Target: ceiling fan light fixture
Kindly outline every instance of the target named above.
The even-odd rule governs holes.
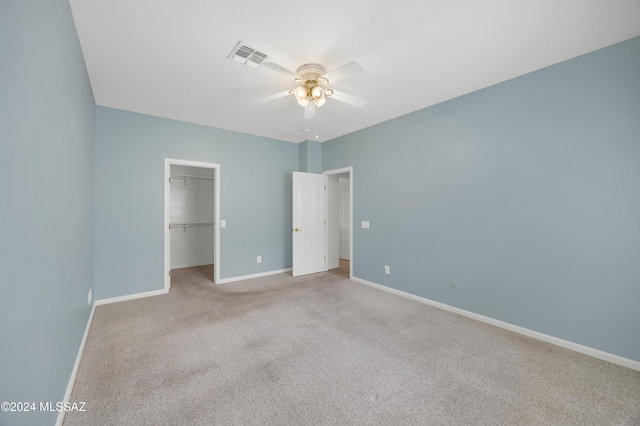
[[[297,99],[297,103],[303,107],[306,107],[309,103],[309,99],[305,97],[306,98],[301,99]]]
[[[314,102],[317,107],[319,107],[323,106],[326,102],[326,99],[323,95],[322,97],[316,98],[314,98]]]
[[[304,86],[299,86],[301,87],[297,87],[294,91],[294,95],[298,101],[305,99],[307,99],[308,95],[308,91],[306,87]]]
[[[324,97],[324,93],[323,89],[317,86],[316,86],[311,89],[311,95],[314,99],[318,99]]]

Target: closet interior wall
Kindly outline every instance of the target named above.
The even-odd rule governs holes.
[[[205,168],[174,165],[170,165],[170,220],[171,224],[170,241],[171,256],[170,265],[171,269],[175,269],[214,264],[214,225],[215,221],[214,212],[214,170]]]
[[[348,173],[338,175],[338,210],[339,240],[339,258],[342,259],[350,260],[350,236],[351,228],[350,195],[350,177]]]
[[[340,174],[328,175],[327,198],[328,203],[327,210],[327,219],[328,269],[338,268],[340,265],[340,259],[350,260],[350,240],[351,224],[350,201],[350,173],[342,173]]]

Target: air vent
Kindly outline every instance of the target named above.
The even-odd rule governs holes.
[[[265,54],[245,45],[241,40],[233,49],[228,57],[233,60],[241,63],[253,68],[258,68],[262,62],[266,60],[268,56]]]

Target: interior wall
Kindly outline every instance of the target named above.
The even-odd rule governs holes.
[[[170,268],[175,269],[214,264],[215,247],[214,240],[214,169],[176,165],[170,165],[171,176],[170,183],[170,223],[178,225],[171,228],[170,237]],[[182,179],[172,176],[192,176],[201,177],[206,179]],[[187,224],[188,226],[182,228],[179,224]]]
[[[0,179],[2,183],[0,217],[4,226],[0,240],[0,269],[2,273],[2,293],[0,300],[0,401],[31,402],[63,401],[66,390],[91,310],[87,302],[88,291],[93,289],[94,269],[94,124],[95,104],[68,1],[64,0],[0,1]],[[33,412],[0,412],[0,425],[48,425],[55,424],[58,412],[37,411]]]
[[[298,156],[299,170],[297,171],[312,173],[321,173],[322,169],[321,156],[321,143],[307,140],[298,144]]]
[[[640,312],[637,302],[640,298],[640,187],[640,78],[640,37],[624,42],[458,98],[324,143],[322,147],[323,170],[354,166],[354,276],[563,339],[640,361]],[[359,227],[362,220],[371,221],[369,230]],[[451,291],[451,280],[458,281],[458,291]],[[392,274],[384,275],[384,265],[390,265]]]
[[[308,172],[308,145],[306,141],[298,144],[297,148],[298,150],[298,165],[299,163],[298,171],[303,172]]]
[[[345,173],[338,176],[338,224],[339,240],[338,244],[339,256],[340,259],[350,260],[350,237],[352,224],[351,223],[351,215],[350,211],[351,207],[350,202],[350,192],[351,188],[350,181],[350,173]]]
[[[291,268],[291,173],[298,169],[298,151],[297,144],[104,107],[96,107],[96,298],[102,299],[163,289],[164,236],[164,158],[170,158],[220,164],[220,219],[226,220],[226,227],[221,229],[220,275],[222,279]],[[262,263],[256,263],[257,256],[262,256]]]
[[[338,175],[327,175],[327,215],[326,219],[327,239],[327,265],[328,269],[339,268],[339,249],[340,239],[339,216],[339,189],[338,184],[339,180]]]
[[[350,173],[341,173],[327,176],[327,188],[328,212],[327,219],[328,269],[339,268],[341,259],[350,260],[350,230],[351,226],[350,215],[350,198],[349,194],[350,182]]]

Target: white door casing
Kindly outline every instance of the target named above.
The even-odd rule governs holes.
[[[292,243],[293,249],[292,258],[292,273],[294,277],[323,271],[327,271],[325,255],[325,195],[327,180],[326,175],[300,172],[293,172],[292,213]]]
[[[345,198],[343,216],[348,221],[349,227],[345,226],[344,237],[346,240],[344,245],[347,252],[345,258],[349,260],[349,279],[353,277],[354,262],[353,225],[353,211],[354,177],[353,166],[349,166],[338,169],[323,171],[323,173],[329,177],[337,176],[339,181],[344,178],[344,183],[348,186],[348,190],[342,193]],[[329,241],[329,220],[333,219],[327,212],[327,229],[325,232],[327,237],[326,241]],[[339,264],[338,254],[339,250],[336,244],[336,251],[333,262]],[[327,242],[327,259],[329,262],[329,245]],[[340,213],[335,211],[335,219],[338,220]],[[338,228],[336,238],[339,239],[340,237]]]

